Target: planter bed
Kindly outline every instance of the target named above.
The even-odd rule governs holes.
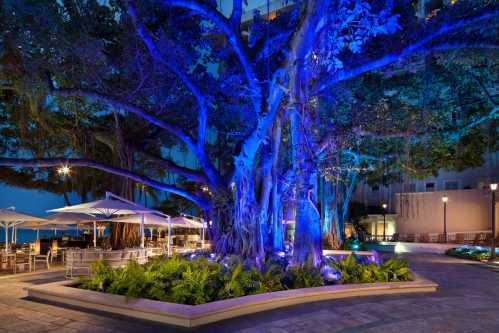
[[[73,288],[74,281],[67,281],[52,283],[26,288],[29,297],[40,300],[49,301],[138,318],[158,322],[185,327],[194,327],[226,319],[287,306],[325,300],[350,297],[423,292],[435,292],[438,286],[436,283],[414,274],[416,280],[407,282],[368,283],[362,284],[336,285],[280,291],[240,297],[207,303],[199,305],[189,305],[157,301],[145,299],[128,298],[124,296]]]

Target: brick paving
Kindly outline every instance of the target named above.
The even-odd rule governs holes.
[[[296,332],[312,333],[316,332],[341,333],[361,332],[378,333],[404,332],[486,333],[499,332],[499,273],[482,265],[463,260],[435,255],[408,255],[411,267],[421,274],[439,283],[440,287],[436,293],[404,295],[362,297],[327,301],[295,306],[237,318],[209,325],[193,330],[189,330],[122,317],[95,312],[91,313],[74,308],[63,307],[59,305],[36,302],[25,298],[26,293],[22,288],[32,285],[62,279],[62,272],[50,272],[32,276],[19,275],[13,278],[0,280],[0,333],[7,332],[76,332],[155,332],[238,332],[242,333],[265,332],[273,333]]]

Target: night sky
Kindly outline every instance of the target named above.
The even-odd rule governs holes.
[[[13,206],[15,207],[17,211],[43,217],[49,214],[45,210],[47,210],[65,206],[63,196],[42,191],[23,189],[0,184],[0,208],[5,208]],[[77,196],[70,196],[70,201],[75,204],[79,202]]]

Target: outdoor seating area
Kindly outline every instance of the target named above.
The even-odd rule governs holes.
[[[91,275],[91,265],[99,260],[114,268],[123,267],[131,260],[135,261],[140,264],[146,263],[150,257],[165,254],[148,248],[146,249],[139,249],[108,250],[100,249],[69,249],[66,253],[65,270],[67,278],[73,278],[74,276],[85,275]]]
[[[32,272],[42,269],[48,270],[54,266],[65,269],[67,278],[83,275],[91,275],[91,264],[100,259],[111,267],[124,267],[131,259],[143,265],[152,257],[164,255],[171,256],[176,253],[187,253],[210,248],[210,242],[206,240],[206,223],[201,219],[191,216],[179,216],[174,218],[155,210],[149,209],[108,192],[105,199],[87,203],[50,210],[51,215],[46,218],[37,217],[17,212],[13,207],[0,210],[0,223],[5,233],[5,242],[1,243],[0,262],[0,274],[15,274],[23,272]],[[110,242],[110,226],[117,223],[137,225],[140,242],[133,248],[121,248],[113,247]],[[36,230],[36,240],[17,244],[17,232],[24,229]],[[40,230],[53,230],[54,234],[47,238],[40,237]],[[76,231],[76,236],[57,235],[57,231]]]

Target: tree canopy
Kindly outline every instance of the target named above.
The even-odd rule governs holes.
[[[400,180],[401,175],[425,177],[444,169],[460,170],[479,165],[484,152],[497,150],[497,105],[493,87],[497,79],[497,5],[489,1],[456,1],[418,18],[413,1],[317,0],[286,2],[276,13],[255,12],[251,20],[242,22],[243,1],[233,0],[233,12],[225,18],[214,1],[179,0],[143,1],[48,0],[42,1],[5,1],[0,8],[0,116],[2,120],[0,151],[1,182],[60,193],[75,191],[83,198],[98,195],[109,188],[133,198],[136,182],[173,195],[195,204],[214,224],[209,230],[219,252],[262,258],[268,250],[282,249],[282,210],[291,207],[296,213],[295,261],[300,263],[312,254],[316,260],[323,233],[337,232],[348,211],[348,202],[356,182],[362,177],[373,183],[387,183]],[[336,222],[336,230],[320,216],[317,206],[317,177],[336,184],[328,204],[320,204]],[[79,167],[71,181],[73,188],[58,178],[54,167],[64,164]]]

